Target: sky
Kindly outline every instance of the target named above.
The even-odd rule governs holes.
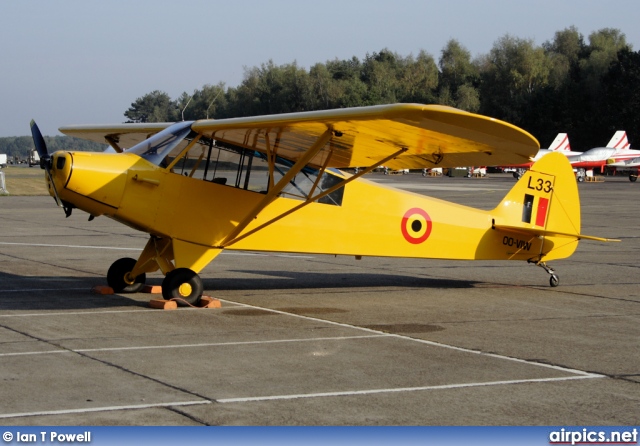
[[[125,122],[124,113],[136,99],[155,90],[164,91],[176,100],[184,91],[190,94],[206,85],[223,82],[229,87],[237,87],[242,81],[245,70],[272,61],[277,65],[294,63],[307,69],[318,62],[356,57],[360,60],[385,48],[404,57],[426,51],[437,60],[447,42],[454,38],[475,57],[489,53],[495,42],[506,35],[532,40],[538,45],[553,39],[556,32],[574,25],[587,41],[590,33],[605,28],[619,28],[635,51],[640,50],[640,3],[636,0],[538,0],[534,1],[508,0],[218,0],[0,0],[0,98],[2,106],[0,137],[29,135],[29,121],[35,119],[43,134],[54,136],[60,126],[79,124],[108,124]]]

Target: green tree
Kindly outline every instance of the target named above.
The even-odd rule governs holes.
[[[610,64],[617,61],[617,56],[619,51],[625,48],[632,49],[626,42],[626,36],[619,30],[610,28],[606,28],[598,31],[594,32],[589,35],[588,56],[580,61],[581,69],[584,74],[586,86],[591,94],[598,94],[600,90],[600,79],[608,72]]]
[[[437,102],[436,95],[439,79],[439,72],[433,56],[423,50],[421,50],[416,58],[410,55],[402,60],[401,71],[399,75],[398,90],[398,101],[408,103],[419,103],[428,104]]]
[[[136,123],[155,122],[173,122],[178,120],[179,112],[177,104],[173,101],[167,93],[156,90],[137,99],[131,105],[131,106],[124,114],[129,120],[128,122]]]
[[[543,47],[549,59],[550,65],[549,82],[551,86],[557,90],[563,87],[570,78],[572,69],[575,70],[581,55],[585,53],[586,47],[584,43],[583,37],[574,26],[572,26],[561,31],[556,32],[553,41],[544,43]]]
[[[478,110],[480,105],[479,98],[479,93],[475,87],[478,83],[479,79],[478,67],[472,63],[470,52],[454,39],[450,39],[441,52],[441,56],[438,63],[440,70],[440,74],[438,87],[439,91],[439,104],[454,106],[461,109],[474,112]]]
[[[335,108],[338,106],[341,92],[326,64],[321,63],[317,63],[310,68],[309,77],[310,101],[310,106],[312,110],[318,110]]]
[[[481,88],[482,103],[481,111],[486,114],[503,119],[518,125],[524,125],[523,118],[527,103],[537,91],[548,84],[550,66],[542,47],[536,47],[532,39],[521,39],[506,35],[497,41],[487,57],[483,60],[481,75],[482,79]]]
[[[227,107],[227,100],[225,84],[222,82],[216,85],[205,84],[201,90],[195,90],[191,97],[191,101],[185,111],[185,119],[191,120],[204,119],[209,119],[223,115]]]
[[[333,89],[336,99],[334,106],[338,108],[360,106],[364,104],[367,96],[367,85],[361,78],[363,66],[359,59],[354,56],[348,60],[339,60],[327,61],[326,66],[334,82]]]
[[[603,114],[606,118],[603,126],[611,133],[616,130],[623,129],[630,135],[630,139],[640,134],[640,98],[640,52],[633,52],[628,47],[621,49],[618,53],[616,62],[612,63],[608,72],[603,78],[604,91],[606,100]]]

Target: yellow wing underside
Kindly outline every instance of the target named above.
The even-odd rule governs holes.
[[[251,117],[196,121],[191,127],[195,132],[215,140],[296,161],[303,156],[314,143],[329,132],[331,137],[321,150],[310,160],[309,165],[341,168],[370,166],[400,150],[407,149],[400,155],[385,164],[391,169],[405,168],[412,169],[442,167],[500,165],[524,162],[537,153],[540,144],[532,135],[508,123],[444,106],[411,104],[388,105]],[[100,142],[116,143],[126,149],[168,126],[167,122],[155,124],[123,124],[107,126],[71,126],[60,128],[61,132],[68,135]]]

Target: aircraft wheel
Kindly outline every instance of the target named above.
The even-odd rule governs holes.
[[[139,275],[132,280],[128,277],[137,262],[135,259],[129,258],[121,258],[113,263],[110,267],[107,273],[107,284],[117,293],[134,293],[140,291],[144,285],[146,280],[146,274],[144,273]]]
[[[631,182],[635,182],[637,180],[638,176],[636,175],[631,174],[630,176],[629,174],[629,179]]]
[[[201,279],[197,273],[187,268],[177,268],[167,274],[162,283],[162,292],[164,300],[177,299],[181,299],[192,305],[197,304],[201,297],[203,292],[203,284]],[[180,304],[180,300],[176,301]]]
[[[550,278],[550,286],[553,287],[557,287],[559,284],[559,279],[557,275],[553,274]]]

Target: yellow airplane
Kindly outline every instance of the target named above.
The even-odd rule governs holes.
[[[570,257],[581,239],[608,240],[580,235],[580,211],[578,191],[571,165],[562,154],[549,154],[532,166],[494,210],[480,210],[376,184],[360,177],[383,164],[391,169],[415,169],[477,165],[504,165],[521,163],[538,153],[539,142],[527,132],[505,122],[443,106],[410,104],[388,105],[254,117],[152,124],[85,125],[62,127],[60,131],[71,136],[108,143],[112,146],[103,153],[57,151],[50,156],[35,122],[30,124],[50,193],[69,216],[74,207],[91,214],[89,220],[103,215],[151,235],[139,259],[123,258],[111,264],[106,279],[115,292],[136,292],[144,285],[146,274],[160,270],[165,276],[162,283],[163,297],[197,304],[204,290],[198,273],[224,249],[344,255],[475,260],[523,260],[541,266],[550,274],[550,286],[558,286],[558,277],[545,261]],[[351,176],[336,169],[358,166],[357,174]]]

